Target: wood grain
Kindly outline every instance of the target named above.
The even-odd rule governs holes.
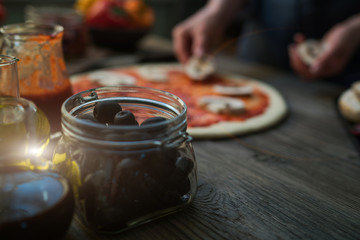
[[[211,140],[198,140],[193,142],[198,166],[198,192],[195,200],[187,209],[116,235],[98,235],[85,228],[75,216],[66,239],[70,240],[85,239],[195,239],[360,239],[360,161],[358,153],[351,141],[350,137],[341,123],[335,107],[335,98],[343,90],[341,87],[324,82],[305,82],[291,74],[262,72],[260,68],[252,68],[254,75],[276,87],[286,98],[290,111],[286,119],[278,125],[268,130],[245,136],[233,136],[225,139]],[[229,59],[223,59],[222,65],[239,74],[244,66]]]

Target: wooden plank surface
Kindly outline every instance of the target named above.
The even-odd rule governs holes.
[[[182,211],[116,235],[98,235],[85,228],[75,216],[66,240],[90,239],[219,239],[360,239],[360,158],[336,111],[335,100],[343,88],[323,82],[305,82],[293,75],[269,70],[267,68],[248,66],[229,58],[219,58],[219,64],[225,70],[258,78],[276,87],[284,96],[289,106],[289,113],[286,119],[278,125],[268,130],[244,136],[234,136],[226,139],[210,140],[197,140],[193,142],[198,166],[198,193],[190,207]]]

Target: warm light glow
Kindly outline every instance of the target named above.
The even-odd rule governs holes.
[[[29,156],[32,157],[40,157],[43,153],[45,149],[49,143],[50,139],[46,139],[48,140],[41,146],[33,146],[29,147],[28,152]]]
[[[31,147],[33,148],[29,148],[28,152],[30,156],[34,156],[38,157],[42,155],[40,154],[42,154],[44,149],[40,147],[36,148],[38,147]]]

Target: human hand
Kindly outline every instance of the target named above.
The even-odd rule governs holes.
[[[188,61],[190,57],[196,57],[201,58],[209,54],[223,36],[227,26],[231,22],[238,12],[247,2],[247,0],[209,0],[207,4],[194,15],[185,21],[174,27],[173,34],[174,50],[180,62],[184,63]]]
[[[290,64],[292,68],[298,75],[307,80],[315,78],[315,77],[310,71],[310,66],[303,61],[302,57],[299,52],[298,49],[299,44],[303,43],[306,39],[304,35],[300,33],[297,33],[294,37],[294,43],[290,44],[288,48],[289,57],[290,61]]]
[[[295,44],[289,47],[290,62],[293,69],[301,76],[308,79],[319,79],[339,75],[344,69],[357,49],[360,43],[360,37],[358,32],[360,27],[360,17],[354,17],[343,23],[337,24],[326,33],[321,42],[326,45],[325,49],[315,60],[310,66],[308,66],[299,61],[299,55],[296,49],[297,44],[298,44],[305,40],[305,36],[301,34],[295,35],[294,40]]]
[[[221,19],[221,16],[215,12],[206,8],[201,10],[191,17],[185,21],[176,26],[175,27],[172,34],[173,36],[174,50],[180,62],[184,63],[188,61],[190,57],[194,56],[197,57],[203,57],[210,52],[211,48],[215,46],[218,41],[220,40],[224,33],[225,28],[224,24]]]
[[[326,77],[335,76],[339,74],[343,71],[347,64],[359,45],[359,39],[355,37],[355,35],[352,28],[346,24],[339,24],[335,26],[324,36],[323,41],[326,45],[326,49],[315,61],[311,66],[310,70],[315,76],[322,77]]]

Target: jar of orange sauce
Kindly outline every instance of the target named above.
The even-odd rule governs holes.
[[[0,28],[0,32],[3,36],[3,42],[1,48],[1,53],[19,58],[18,67],[20,92],[20,96],[34,102],[40,109],[44,111],[51,125],[51,132],[59,131],[61,127],[61,106],[64,101],[73,94],[63,55],[62,42],[64,31],[63,27],[59,25],[24,23],[6,25]]]

